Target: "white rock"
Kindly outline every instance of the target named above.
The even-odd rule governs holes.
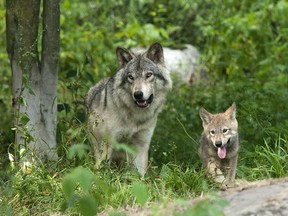
[[[195,78],[198,77],[196,73],[198,73],[195,71],[199,71],[198,66],[199,68],[200,55],[199,51],[193,46],[188,44],[186,44],[184,49],[173,49],[165,47],[163,47],[165,63],[167,68],[171,73],[172,77],[174,75],[181,81],[185,83],[190,84],[195,81]],[[136,53],[145,49],[139,48],[135,48],[131,50]]]
[[[186,44],[184,49],[172,49],[164,47],[163,49],[164,51],[164,56],[167,69],[172,73],[170,74],[174,74],[181,80],[185,83],[192,83],[194,78],[195,77],[198,64],[199,64],[200,54],[196,48],[191,45]]]

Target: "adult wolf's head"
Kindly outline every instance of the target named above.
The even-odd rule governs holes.
[[[230,144],[233,138],[238,136],[238,123],[236,119],[236,106],[235,102],[234,102],[231,107],[228,108],[224,113],[212,114],[203,108],[200,109],[199,113],[202,120],[202,124],[204,129],[204,133],[206,136],[213,144],[218,150],[218,154],[219,158],[223,158],[222,159],[226,157],[226,149]]]
[[[159,95],[156,95],[171,89],[172,83],[168,72],[165,67],[163,51],[162,47],[160,43],[153,43],[147,51],[138,53],[134,53],[124,48],[120,47],[116,48],[116,52],[120,66],[121,76],[121,86],[126,89],[127,93],[131,94],[131,98],[133,99],[135,103],[138,107],[143,108],[147,107],[155,100],[155,96],[159,97]]]

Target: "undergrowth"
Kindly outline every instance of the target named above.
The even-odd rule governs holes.
[[[189,206],[189,199],[218,190],[217,185],[205,177],[197,152],[198,144],[202,129],[198,111],[202,106],[213,113],[221,112],[235,101],[237,105],[237,119],[239,123],[240,141],[239,159],[236,178],[250,181],[288,176],[288,102],[287,49],[288,3],[284,0],[274,1],[270,0],[244,1],[232,0],[226,3],[214,1],[167,1],[163,0],[147,1],[115,1],[65,0],[61,1],[61,48],[59,69],[57,138],[59,159],[56,163],[43,163],[35,158],[33,163],[18,164],[13,157],[15,151],[13,143],[13,110],[11,106],[11,72],[5,48],[5,2],[0,0],[0,39],[1,81],[0,110],[2,114],[0,125],[0,156],[0,215],[94,215],[98,212],[106,211],[114,215],[124,215],[117,210],[127,207],[151,207],[157,216],[160,204],[166,205],[170,201],[180,202],[186,212],[173,212],[174,215],[208,215],[212,211],[217,215],[222,215],[221,208],[225,203],[211,198],[214,204],[204,201],[194,207]],[[86,131],[86,116],[83,102],[85,94],[89,88],[102,78],[112,74],[117,70],[115,48],[120,45],[128,48],[140,46],[145,47],[156,41],[160,41],[164,46],[177,47],[186,43],[195,45],[201,52],[201,65],[205,65],[203,73],[205,78],[192,85],[187,85],[175,82],[172,92],[168,95],[166,104],[158,119],[149,154],[149,167],[145,178],[141,180],[135,169],[128,165],[118,169],[104,162],[99,170],[95,168]]]
[[[160,203],[164,204],[173,201],[182,200],[185,206],[185,201],[197,197],[204,193],[208,194],[219,189],[216,184],[205,177],[197,152],[198,140],[202,130],[197,110],[202,104],[194,100],[191,105],[191,98],[198,89],[204,87],[200,85],[188,88],[184,86],[170,93],[164,109],[160,116],[151,145],[148,171],[144,179],[141,179],[133,166],[129,165],[118,168],[104,162],[100,168],[96,170],[87,137],[85,122],[75,119],[73,111],[65,113],[67,123],[62,132],[61,140],[66,141],[59,151],[61,157],[57,163],[43,163],[37,160],[25,167],[10,160],[11,168],[6,170],[7,178],[1,181],[1,214],[10,215],[40,215],[49,215],[57,212],[62,215],[71,215],[75,214],[88,215],[94,215],[98,212],[106,211],[117,214],[118,210],[126,206],[141,208],[154,203]],[[261,139],[256,136],[252,139],[250,132],[245,134],[246,109],[242,104],[241,98],[245,98],[245,95],[233,97],[238,102],[237,114],[240,130],[240,145],[239,160],[237,170],[237,179],[245,179],[251,181],[269,178],[275,178],[287,176],[288,162],[288,139],[287,132],[283,127],[278,134],[268,128],[263,128],[263,120],[252,114],[250,121],[262,126],[254,128],[254,134],[259,129]],[[200,203],[195,208],[189,207],[182,215],[188,215],[192,212],[198,212],[203,208]],[[210,101],[213,106],[219,107],[218,111],[227,106],[228,102],[220,105],[221,101]],[[185,96],[186,100],[179,104],[176,99],[179,93]],[[214,208],[221,213],[217,204]],[[205,97],[197,99],[205,102]],[[177,210],[173,215],[181,215]],[[273,126],[281,128],[281,124]]]

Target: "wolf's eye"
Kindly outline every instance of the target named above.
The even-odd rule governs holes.
[[[210,130],[210,134],[213,135],[215,135],[215,130]]]
[[[152,72],[148,72],[146,75],[146,78],[148,78],[152,76],[154,74]]]
[[[222,132],[225,133],[227,133],[229,129],[227,128],[223,128]]]
[[[134,80],[134,78],[130,73],[128,76],[128,79],[133,80]]]

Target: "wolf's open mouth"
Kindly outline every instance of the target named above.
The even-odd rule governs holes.
[[[218,157],[222,159],[224,159],[226,156],[226,145],[218,148],[218,152],[216,153],[218,153]]]
[[[218,153],[218,157],[222,159],[224,159],[226,156],[226,152],[227,152],[226,148],[228,147],[230,143],[230,139],[229,139],[226,144],[218,148],[218,152],[216,153]]]
[[[149,98],[146,100],[144,100],[140,99],[135,101],[136,105],[141,108],[145,108],[146,107],[153,101],[153,94],[151,94]]]

